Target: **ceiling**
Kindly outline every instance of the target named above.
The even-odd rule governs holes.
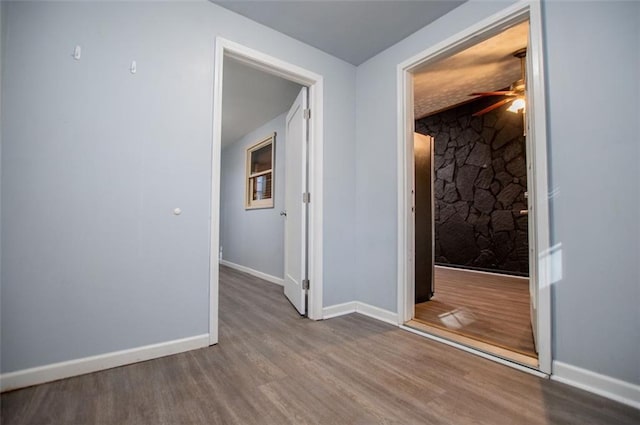
[[[520,61],[512,56],[513,52],[527,45],[528,33],[528,23],[524,22],[452,56],[424,66],[414,73],[414,114],[417,119],[470,100],[470,92],[489,91],[505,88],[520,77]],[[230,58],[225,58],[223,90],[222,145],[226,147],[289,109],[300,89],[299,85],[256,69]],[[268,10],[281,10],[286,4],[296,10],[288,16],[294,16],[304,10],[325,10],[322,19],[313,19],[308,22],[338,22],[343,20],[332,15],[336,11],[352,11],[369,6],[378,11],[383,10],[378,6],[396,4],[404,11],[407,3],[425,3],[421,1],[396,2],[386,1],[295,1],[289,2],[264,0],[260,1],[229,1],[215,2],[246,7],[257,14],[268,15],[263,3],[268,3]],[[337,42],[343,38],[343,32],[323,31],[327,40],[332,38]],[[345,43],[345,48],[352,49],[358,42]],[[428,2],[437,6],[443,2]],[[403,25],[392,25],[387,21],[389,28]],[[368,38],[360,35],[360,40]],[[351,10],[352,3],[356,8]]]
[[[425,66],[414,73],[414,115],[417,119],[470,100],[469,94],[473,92],[493,91],[508,87],[514,81],[519,79],[521,74],[520,61],[511,54],[517,50],[528,45],[528,21],[508,29],[493,37],[452,56]]]
[[[302,86],[279,77],[274,76],[250,67],[231,58],[225,57],[223,73],[222,136],[222,147],[229,145],[288,110],[293,103]]]
[[[317,48],[354,65],[358,65],[444,15],[467,0],[319,0],[290,1],[274,0],[251,1],[239,0],[211,0],[212,2]]]

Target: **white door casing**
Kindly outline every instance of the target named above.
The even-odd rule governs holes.
[[[303,87],[297,97],[286,116],[285,131],[285,205],[286,211],[285,220],[284,293],[301,315],[306,314],[306,291],[303,287],[303,280],[307,278],[307,266],[306,262],[307,248],[307,203],[303,202],[303,194],[307,192],[307,121],[305,117],[305,109],[307,109],[307,88]]]
[[[214,59],[213,116],[211,170],[211,200],[210,211],[211,217],[209,295],[209,345],[218,344],[219,252],[220,166],[222,124],[223,66],[225,58],[230,57],[247,65],[271,74],[308,87],[308,101],[312,115],[308,122],[309,131],[308,142],[308,186],[313,198],[309,205],[308,244],[307,248],[308,260],[308,275],[311,285],[308,294],[308,317],[313,320],[321,320],[323,315],[323,186],[324,80],[323,76],[291,63],[221,37],[216,37]]]

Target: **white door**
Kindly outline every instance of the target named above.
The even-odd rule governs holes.
[[[307,204],[303,199],[303,195],[307,190],[307,121],[305,117],[305,111],[307,107],[307,88],[303,87],[289,111],[286,118],[285,145],[285,206],[286,210],[285,237],[284,293],[301,315],[306,314],[306,291],[303,287],[303,282],[307,277]]]

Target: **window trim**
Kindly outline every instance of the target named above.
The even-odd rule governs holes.
[[[246,157],[245,176],[245,210],[257,209],[274,208],[275,184],[275,151],[276,131],[274,133],[258,142],[246,148],[245,159]],[[251,155],[252,153],[269,145],[271,143],[271,168],[269,169],[254,173],[250,173],[251,167]],[[253,178],[271,173],[271,197],[267,199],[257,200],[252,200],[252,180]]]

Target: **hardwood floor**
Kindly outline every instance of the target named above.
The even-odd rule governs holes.
[[[639,424],[640,411],[559,383],[538,378],[418,336],[395,327],[357,314],[316,322],[301,318],[282,295],[282,288],[236,271],[221,267],[220,296],[220,343],[216,346],[2,394],[1,399],[1,424],[358,424],[581,424]]]
[[[465,270],[435,267],[435,296],[429,301],[415,305],[415,319],[420,322],[470,338],[523,354],[536,360],[537,356],[534,345],[530,320],[528,280],[509,276],[494,275]]]

